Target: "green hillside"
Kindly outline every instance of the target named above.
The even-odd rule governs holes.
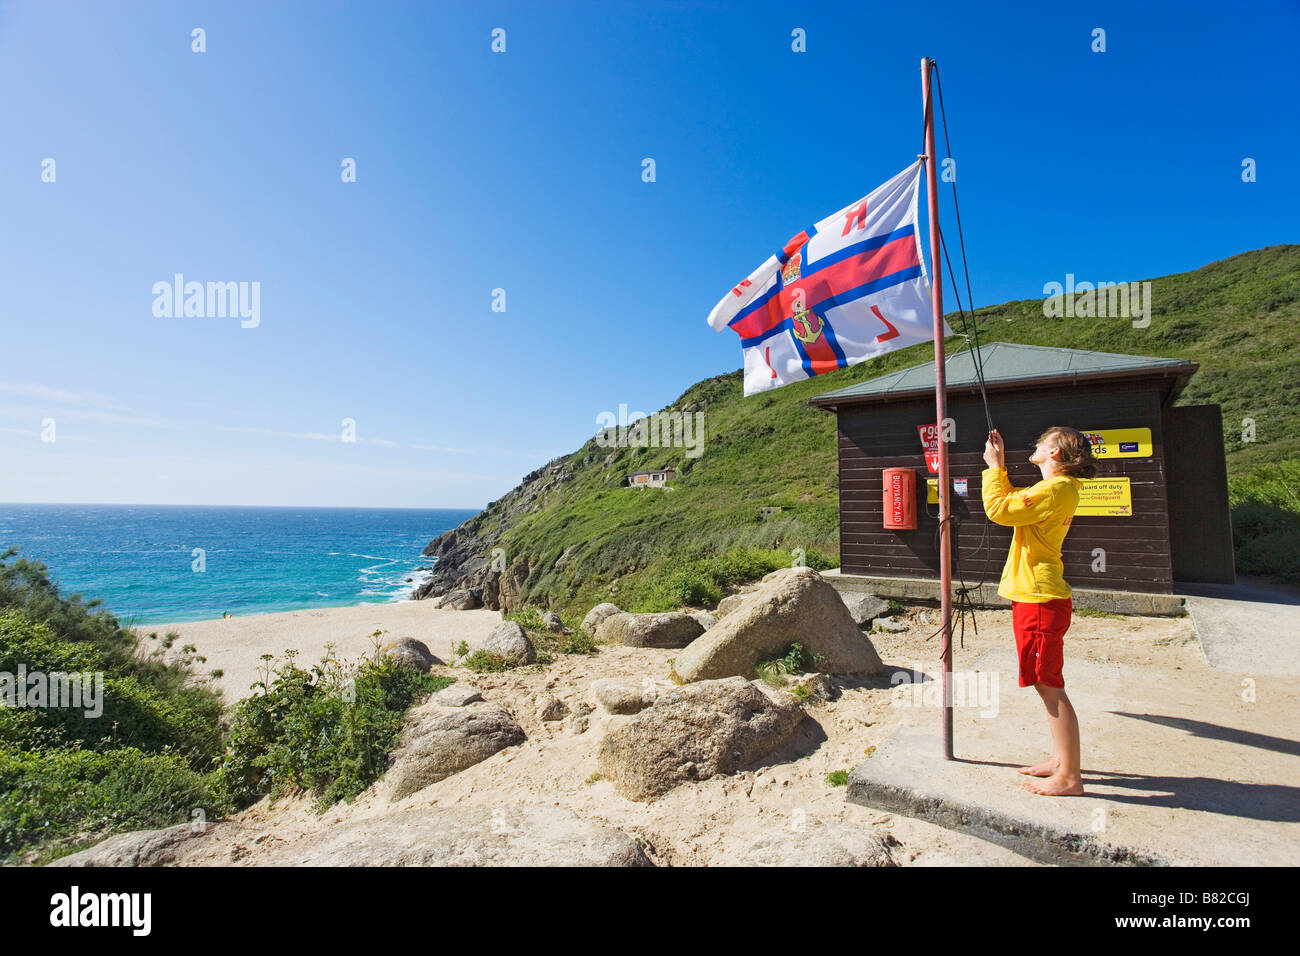
[[[706,601],[732,582],[790,562],[790,549],[804,548],[811,564],[838,564],[835,416],[807,407],[809,397],[925,361],[933,352],[929,342],[866,363],[745,399],[739,371],[698,382],[670,406],[678,411],[704,407],[708,441],[700,458],[687,457],[681,448],[602,448],[594,439],[546,467],[553,480],[528,482],[455,531],[463,553],[467,542],[503,547],[509,565],[527,564],[522,599],[576,613],[610,598],[629,610],[648,610]],[[1287,245],[1248,252],[1187,273],[1153,279],[1151,326],[1139,330],[1124,318],[1045,319],[1041,300],[1018,301],[981,309],[975,314],[981,344],[997,341],[1189,359],[1201,365],[1178,403],[1222,405],[1240,572],[1295,574],[1300,560],[1300,503],[1295,490],[1300,474],[1300,349],[1300,245]],[[679,468],[673,491],[632,491],[619,486],[625,474],[666,465]],[[1242,441],[1242,418],[1255,421],[1255,442]],[[970,347],[964,335],[947,339],[949,353]],[[762,506],[779,506],[779,513],[760,519]],[[966,331],[955,312],[948,321],[955,330]],[[439,554],[442,538],[427,553]]]

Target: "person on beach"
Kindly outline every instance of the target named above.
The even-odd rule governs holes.
[[[1071,589],[1064,579],[1061,546],[1078,505],[1082,479],[1093,478],[1097,472],[1089,441],[1077,429],[1054,425],[1039,436],[1029,461],[1038,466],[1043,479],[1029,488],[1012,488],[1005,467],[1005,446],[998,430],[990,432],[983,455],[988,468],[982,473],[982,499],[989,520],[1015,529],[997,593],[1011,601],[1013,628],[1019,662],[1019,686],[1034,686],[1046,708],[1053,746],[1052,753],[1044,763],[1020,768],[1019,773],[1042,779],[1026,781],[1022,786],[1034,793],[1055,796],[1083,795],[1078,718],[1065,691],[1063,676],[1063,638],[1070,625],[1072,608]]]

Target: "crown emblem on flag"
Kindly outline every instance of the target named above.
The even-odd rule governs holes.
[[[788,260],[782,270],[782,280],[786,284],[799,280],[801,276],[801,252],[795,252]]]

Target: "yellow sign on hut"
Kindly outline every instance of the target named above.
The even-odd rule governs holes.
[[[1128,428],[1124,429],[1082,430],[1082,434],[1091,442],[1093,456],[1098,459],[1107,459],[1152,456],[1152,437],[1150,428]]]
[[[1074,516],[1118,516],[1129,517],[1133,515],[1131,496],[1130,481],[1128,477],[1113,478],[1081,479],[1079,505]]]

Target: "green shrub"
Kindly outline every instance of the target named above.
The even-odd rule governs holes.
[[[464,659],[463,665],[468,668],[480,672],[501,672],[512,668],[514,664],[503,656],[486,650],[480,649]]]
[[[817,549],[808,549],[806,552],[805,561],[808,566],[816,570],[821,571],[829,570],[839,566],[839,560],[828,555]]]
[[[782,656],[761,662],[756,666],[757,674],[768,684],[775,687],[785,687],[789,675],[802,673],[811,669],[816,665],[824,662],[826,658],[822,655],[809,654],[799,643],[793,643]]]
[[[1282,529],[1247,540],[1237,551],[1235,559],[1237,573],[1273,576],[1292,583],[1300,583],[1300,519],[1294,527]]]
[[[541,612],[535,607],[528,606],[519,611],[505,614],[502,619],[517,623],[526,630],[545,630],[545,625],[541,618]]]
[[[562,654],[595,654],[597,649],[596,639],[579,628],[574,628],[572,634],[566,635],[557,635],[556,640]]]
[[[530,606],[516,612],[505,614],[503,618],[519,624],[524,630],[537,651],[537,664],[549,664],[556,654],[590,654],[596,652],[596,641],[583,631],[579,621],[560,615],[561,623],[573,633],[569,634],[552,631],[542,620],[540,609]]]
[[[146,752],[171,751],[185,758],[196,771],[212,770],[221,751],[220,701],[207,686],[157,686],[138,672],[120,667],[97,644],[59,639],[49,624],[30,621],[24,612],[0,611],[0,671],[16,674],[21,664],[30,673],[100,674],[101,713],[87,716],[87,707],[43,707],[9,712],[0,719],[0,743],[23,749],[47,747],[104,750],[134,747]]]
[[[45,708],[0,717],[0,744],[25,749],[60,747],[99,750],[134,748],[147,752],[168,752],[182,755],[196,772],[210,771],[221,759],[221,699],[207,680],[198,678],[191,667],[198,660],[190,649],[171,651],[173,635],[150,648],[108,613],[94,610],[95,603],[83,604],[78,596],[62,597],[43,564],[15,558],[15,548],[0,554],[0,670],[15,673],[20,663],[29,671],[103,673],[103,714],[87,719],[83,709]]]
[[[340,800],[351,800],[383,774],[387,756],[400,736],[404,713],[418,697],[452,684],[451,678],[426,674],[383,654],[363,659],[355,666],[346,666],[330,653],[309,671],[296,667],[289,652],[274,669],[268,659],[266,676],[253,687],[262,690],[237,705],[227,743],[227,755],[219,774],[220,787],[233,806],[244,806],[267,794],[279,795],[296,787],[312,792],[321,810]]]
[[[1293,583],[1300,583],[1300,459],[1259,465],[1251,471],[1230,480],[1229,485],[1236,569],[1240,573],[1274,576]]]
[[[714,605],[721,599],[722,593],[720,587],[704,572],[691,566],[674,572],[655,591],[656,604],[663,610],[670,610],[685,606],[701,607]]]
[[[11,862],[20,851],[74,837],[83,846],[115,831],[160,828],[189,820],[194,810],[201,810],[205,817],[216,817],[224,810],[220,798],[210,787],[210,778],[193,771],[179,754],[147,754],[133,747],[106,751],[64,750],[25,751],[0,746],[0,856]]]

